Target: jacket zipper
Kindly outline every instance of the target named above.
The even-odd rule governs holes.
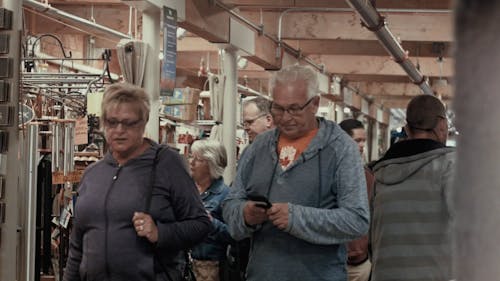
[[[104,255],[105,269],[107,280],[110,280],[110,270],[108,260],[108,221],[109,221],[107,204],[108,202],[109,195],[122,168],[122,166],[118,166],[118,168],[114,176],[113,176],[111,185],[106,194],[104,200],[104,205],[105,227],[105,234],[104,247],[105,251]]]

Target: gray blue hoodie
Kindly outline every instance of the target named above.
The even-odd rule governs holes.
[[[279,133],[277,129],[266,132],[258,136],[252,145],[248,147],[238,166],[238,172],[231,192],[223,203],[223,215],[232,236],[238,240],[251,236],[252,243],[247,271],[248,281],[286,280],[309,281],[345,281],[347,277],[345,268],[346,252],[344,243],[366,234],[369,224],[369,214],[364,173],[361,158],[356,144],[336,123],[319,118],[319,131],[302,155],[284,171],[278,163],[277,144]],[[285,230],[279,230],[270,221],[256,227],[246,226],[243,217],[243,209],[249,193],[266,196],[271,203],[289,202],[289,223]]]

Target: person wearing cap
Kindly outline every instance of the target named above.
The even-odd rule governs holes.
[[[409,139],[394,144],[374,166],[375,183],[372,200],[372,222],[370,230],[370,238],[372,253],[372,281],[404,280],[453,280],[451,252],[451,221],[453,217],[453,210],[451,206],[451,194],[453,187],[453,176],[455,168],[455,149],[445,146],[448,134],[446,111],[441,101],[435,97],[428,95],[421,95],[412,99],[407,107],[405,130]]]

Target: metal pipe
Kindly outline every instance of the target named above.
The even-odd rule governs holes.
[[[215,4],[225,10],[233,16],[250,27],[254,29],[264,36],[272,40],[274,43],[278,44],[278,53],[280,46],[284,48],[289,52],[293,54],[294,56],[299,57],[300,53],[299,51],[288,45],[283,43],[275,37],[264,32],[263,31],[263,25],[257,25],[250,21],[245,18],[228,7],[219,1],[215,0]],[[302,59],[310,65],[328,75],[332,75],[324,71],[324,69],[313,61],[307,58]],[[281,54],[277,53],[277,57]]]
[[[48,77],[46,76],[53,77],[91,77],[93,78],[102,76],[100,75],[102,74],[92,73],[54,73],[56,72],[50,73],[45,73],[27,72],[22,72],[22,76],[25,77]]]
[[[258,96],[264,97],[265,98],[270,99],[270,97],[252,89],[248,87],[244,86],[240,84],[237,84],[237,87],[238,91],[246,92],[253,95]]]
[[[27,153],[28,167],[28,178],[26,195],[27,197],[27,208],[25,226],[25,236],[26,246],[25,250],[26,266],[25,280],[34,280],[35,276],[35,253],[36,248],[35,244],[36,226],[37,183],[38,155],[38,133],[39,129],[38,124],[34,123],[28,125],[28,149]]]
[[[64,159],[63,161],[64,173],[65,177],[67,175],[74,170],[74,123],[72,122],[65,122],[64,124],[63,122],[64,132]]]
[[[130,39],[131,37],[127,35],[91,21],[84,19],[69,13],[63,11],[33,0],[23,0],[23,5],[28,6],[37,10],[38,12],[50,14],[50,15],[62,17],[66,19],[86,26],[87,27],[97,30],[121,39]]]
[[[100,79],[100,77],[96,77],[98,78],[90,79],[81,79],[61,78],[25,78],[21,79],[21,82],[32,83],[55,84],[56,83],[73,84],[78,83],[83,84],[87,84],[95,80],[96,79]]]
[[[384,19],[369,2],[362,0],[346,0],[347,3],[357,11],[366,27],[375,34],[384,47],[394,59],[406,72],[414,83],[418,85],[425,94],[435,95],[434,93],[425,77],[420,72],[412,62],[408,58],[408,56],[398,41],[392,34],[388,28]]]
[[[60,152],[61,148],[61,127],[59,122],[55,122],[51,124],[51,131],[53,132],[52,143],[52,172],[56,172],[60,170],[61,166]]]

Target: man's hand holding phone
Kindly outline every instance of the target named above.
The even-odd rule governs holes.
[[[267,215],[266,211],[273,205],[263,196],[249,195],[248,197],[249,201],[246,203],[243,211],[244,215],[245,223],[250,226],[261,224],[269,219]]]

